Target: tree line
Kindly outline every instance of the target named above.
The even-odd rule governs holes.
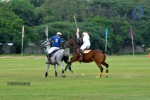
[[[21,45],[21,37],[22,25],[26,26],[25,27],[24,48],[30,43],[40,44],[40,40],[41,41],[46,39],[45,33],[45,29],[47,25],[49,30],[48,33],[49,37],[55,34],[59,31],[63,34],[63,39],[67,41],[70,36],[75,36],[76,28],[73,17],[76,16],[77,25],[80,29],[82,34],[83,31],[88,31],[91,37],[92,49],[98,48],[104,50],[105,46],[105,30],[108,26],[109,31],[108,34],[108,52],[114,53],[118,52],[120,48],[127,46],[131,46],[130,32],[130,28],[132,25],[133,29],[134,41],[135,45],[140,45],[140,46],[144,44],[146,47],[150,47],[150,16],[150,8],[149,6],[150,0],[125,0],[127,1],[121,0],[11,0],[8,2],[4,2],[0,1],[0,43],[7,43],[11,42],[14,43],[15,49],[15,53],[20,53]],[[144,13],[143,17],[134,19],[132,15],[133,10],[138,6],[142,7]]]

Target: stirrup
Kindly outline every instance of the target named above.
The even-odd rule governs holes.
[[[49,62],[46,62],[46,64],[49,64]]]
[[[49,61],[47,62],[45,63],[47,64],[51,64],[51,62]]]

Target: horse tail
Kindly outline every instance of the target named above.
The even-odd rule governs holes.
[[[103,51],[102,50],[103,54],[106,54],[111,55],[113,54]]]
[[[103,51],[102,50],[103,54],[107,54],[107,52]]]

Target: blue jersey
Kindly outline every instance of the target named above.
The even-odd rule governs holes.
[[[53,42],[52,47],[60,47],[60,45],[63,41],[62,38],[56,35],[57,36],[53,36],[49,39]]]

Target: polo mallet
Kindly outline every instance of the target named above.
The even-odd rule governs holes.
[[[77,28],[76,17],[77,16],[74,16],[75,26],[76,24],[76,30]]]
[[[76,17],[75,15],[74,18],[75,23],[76,27],[76,31],[78,27],[77,28]],[[77,39],[77,43],[79,38],[79,33],[76,33]]]

